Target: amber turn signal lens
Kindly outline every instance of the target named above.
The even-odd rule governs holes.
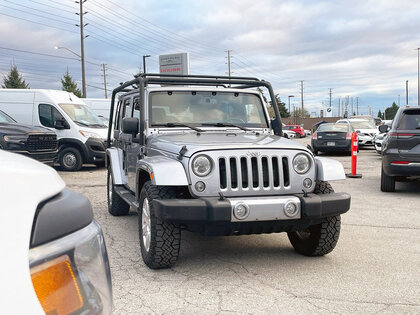
[[[83,306],[83,299],[74,274],[69,257],[66,254],[55,259],[31,268],[31,276],[34,288],[38,298],[46,314],[55,314],[57,315],[68,314],[76,311]]]

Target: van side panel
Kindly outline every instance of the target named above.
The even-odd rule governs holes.
[[[29,91],[20,91],[0,90],[0,109],[13,118],[19,123],[32,125],[33,117],[33,106],[34,102],[35,92]]]

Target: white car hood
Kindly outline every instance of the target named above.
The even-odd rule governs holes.
[[[360,133],[376,134],[379,134],[379,131],[376,129],[355,129],[356,131],[360,131]]]
[[[32,159],[16,154],[0,150],[0,198],[1,202],[0,213],[0,251],[2,255],[0,262],[0,278],[1,312],[5,314],[45,314],[34,291],[30,275],[28,254],[29,250],[32,227],[37,206],[43,201],[55,195],[65,188],[65,184],[54,169]]]

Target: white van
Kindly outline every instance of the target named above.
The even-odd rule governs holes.
[[[96,114],[101,117],[108,119],[109,117],[110,110],[111,104],[111,99],[99,98],[82,98],[81,100]]]
[[[83,101],[71,93],[63,91],[53,90],[31,89],[0,89],[0,110],[6,113],[20,123],[36,126],[42,126],[55,131],[57,135],[59,149],[58,160],[63,170],[70,171],[78,171],[84,163],[92,163],[98,166],[103,166],[105,163],[105,155],[107,132],[107,128],[99,118],[85,105]]]

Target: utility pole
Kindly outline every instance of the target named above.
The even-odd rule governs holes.
[[[332,88],[329,88],[329,106],[331,109],[332,105]]]
[[[358,116],[359,114],[359,97],[356,97],[356,112]]]
[[[344,117],[344,118],[348,118],[348,110],[349,100],[349,96],[346,96],[345,108]]]
[[[107,90],[106,75],[106,64],[101,64],[103,72],[104,83],[105,95],[106,100],[107,98]]]
[[[420,106],[420,48],[417,48],[418,56],[418,106]]]
[[[400,106],[400,94],[398,94],[398,106]]]
[[[354,112],[353,101],[353,97],[351,97],[351,116],[354,116]]]
[[[83,98],[87,98],[86,90],[85,69],[84,45],[84,39],[90,35],[88,35],[84,36],[84,27],[88,25],[88,23],[86,24],[85,25],[83,19],[84,15],[88,12],[83,12],[83,4],[88,0],[78,0],[80,1],[76,1],[76,3],[79,3],[79,13],[76,13],[76,15],[79,15],[80,19],[80,23],[79,25],[75,24],[80,28],[81,49],[81,58],[82,78],[82,94]]]
[[[338,101],[338,117],[341,117],[341,98],[339,98]]]
[[[146,58],[151,57],[151,55],[143,55],[143,73],[146,73]]]
[[[406,80],[406,104],[408,107],[408,80]]]
[[[302,114],[301,112],[302,118],[304,114],[304,88],[303,84],[304,82],[305,81],[301,80],[301,110]]]
[[[231,50],[227,50],[227,58],[228,72],[228,76],[231,77]]]
[[[288,104],[289,116],[291,112],[290,111],[290,98],[294,97],[294,95],[289,95],[288,98]]]

